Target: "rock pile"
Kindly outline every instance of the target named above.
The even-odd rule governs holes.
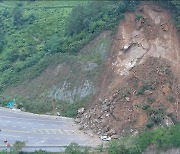
[[[138,66],[132,69],[132,72],[117,89],[115,89],[104,99],[100,98],[92,107],[87,110],[81,107],[78,111],[78,115],[75,121],[80,125],[80,129],[87,131],[91,130],[95,134],[102,136],[108,136],[115,139],[123,135],[128,133],[132,134],[136,134],[139,130],[141,128],[145,126],[152,121],[155,116],[159,116],[162,123],[164,122],[167,126],[172,124],[171,118],[166,116],[170,112],[174,114],[176,110],[176,104],[175,100],[179,97],[174,90],[178,88],[173,87],[176,85],[175,83],[171,85],[174,77],[170,70],[169,64],[161,59],[155,58],[149,58],[145,63]],[[161,110],[157,110],[164,108],[164,107],[168,109],[166,113],[165,109],[161,114]],[[160,124],[155,120],[154,126]],[[170,93],[173,98],[172,100],[170,97]]]

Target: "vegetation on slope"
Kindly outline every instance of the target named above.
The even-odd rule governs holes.
[[[3,87],[16,83],[23,80],[17,74],[23,70],[33,66],[34,65],[41,62],[45,63],[45,56],[56,53],[61,52],[67,52],[76,53],[80,49],[86,44],[100,32],[105,29],[110,29],[117,25],[118,21],[123,18],[123,13],[128,10],[132,10],[135,4],[130,4],[125,1],[117,2],[91,2],[85,5],[83,5],[78,1],[72,11],[71,5],[75,5],[74,2],[65,4],[65,2],[53,2],[59,7],[54,8],[54,6],[48,8],[44,5],[49,2],[38,2],[34,1],[26,2],[6,2],[1,2],[0,8],[1,16],[0,21],[1,27],[0,31],[1,35],[1,40],[0,44],[1,56],[0,70],[1,74],[0,83],[0,90],[3,90]],[[66,7],[69,5],[71,7]]]
[[[25,80],[31,80],[36,77],[55,60],[58,54],[63,57],[63,53],[70,53],[70,55],[74,55],[91,40],[101,32],[104,30],[114,30],[120,19],[123,19],[125,11],[133,11],[140,1],[125,0],[121,1],[101,1],[91,2],[83,1],[85,2],[77,1],[53,1],[50,3],[47,1],[2,1],[0,3],[0,92],[4,91],[6,87],[11,86],[17,83],[21,83]],[[179,0],[174,0],[164,4],[172,7],[174,18],[177,23],[177,27],[179,27]],[[164,2],[162,0],[158,2]]]
[[[9,2],[4,1],[0,2],[1,22],[2,25],[0,30],[2,39],[1,38],[0,69],[0,90],[4,91],[7,86],[11,86],[17,83],[21,83],[25,80],[31,80],[37,76],[48,66],[55,61],[59,61],[55,58],[60,56],[59,63],[64,56],[67,57],[67,54],[63,55],[63,53],[70,53],[69,59],[73,54],[76,58],[76,53],[85,45],[102,31],[113,29],[123,17],[124,11],[132,11],[137,4],[136,2],[128,3],[127,1],[113,2],[74,2],[62,2],[54,1],[50,7],[47,2],[32,1],[28,2]],[[29,111],[33,111],[31,107],[27,107]],[[95,59],[96,55],[91,58]],[[99,64],[103,62],[99,60]]]

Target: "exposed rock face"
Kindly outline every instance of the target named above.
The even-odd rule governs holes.
[[[52,91],[48,93],[50,93],[49,96],[50,97],[60,100],[65,101],[71,102],[71,103],[75,101],[76,101],[77,97],[79,100],[79,98],[83,98],[89,95],[94,93],[95,92],[94,88],[95,90],[93,83],[87,80],[82,84],[82,85],[78,87],[74,87],[74,89],[71,89],[71,87],[72,83],[68,83],[66,80],[61,87],[58,87],[54,86],[54,90],[50,90]]]

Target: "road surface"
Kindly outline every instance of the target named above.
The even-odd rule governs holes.
[[[75,124],[73,119],[69,118],[53,116],[39,115],[18,111],[13,111],[9,109],[1,108],[0,109],[0,149],[2,149],[7,148],[5,142],[4,144],[4,140],[7,140],[11,146],[13,145],[15,141],[24,141],[26,142],[26,146],[23,150],[29,151],[33,151],[39,149],[43,149],[45,150],[54,152],[55,151],[62,151],[64,150],[63,146],[66,146],[73,142],[80,144],[78,145],[95,146],[99,144],[100,144],[100,140],[96,137],[91,137],[78,129],[78,126]]]

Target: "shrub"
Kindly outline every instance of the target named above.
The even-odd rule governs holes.
[[[180,147],[180,124],[178,124],[169,128],[158,128],[153,130],[141,132],[138,136],[130,137],[123,137],[122,140],[118,141],[117,139],[116,141],[114,140],[109,142],[108,153],[111,154],[140,154],[145,151],[147,147],[151,144],[155,145],[158,149],[163,150],[165,150],[172,147]],[[125,147],[125,144],[124,143],[128,143]]]
[[[72,144],[68,145],[65,151],[66,154],[88,154],[89,152],[89,148],[87,147],[86,146],[84,150],[76,143],[70,143]]]
[[[149,98],[148,96],[147,102],[151,104],[155,102],[156,101],[155,97],[151,96]]]
[[[138,87],[136,90],[136,94],[139,95],[143,95],[145,91],[146,90],[150,89],[150,85],[149,87],[148,83],[144,82],[142,86]]]
[[[82,102],[81,101],[77,101],[77,102],[72,103],[74,104],[69,104],[69,103],[66,105],[64,105],[63,110],[61,112],[62,116],[72,117],[76,117],[78,112],[78,109],[84,106]]]
[[[173,103],[175,100],[173,94],[169,93],[170,94],[167,94],[166,98],[169,102]]]
[[[172,120],[174,124],[175,124],[179,123],[179,119],[178,121],[177,116],[172,113],[169,113],[168,115]]]
[[[37,152],[37,150],[33,153],[35,154],[48,154],[48,152],[44,150],[40,150],[42,149],[38,150]]]
[[[20,153],[20,152],[25,145],[26,145],[25,142],[17,141],[13,144],[13,148],[12,146],[11,151],[13,154],[17,154]]]
[[[136,21],[141,19],[142,17],[143,16],[139,14],[135,14],[135,19]]]
[[[151,128],[155,125],[154,121],[150,120],[149,119],[146,125],[147,128]]]

